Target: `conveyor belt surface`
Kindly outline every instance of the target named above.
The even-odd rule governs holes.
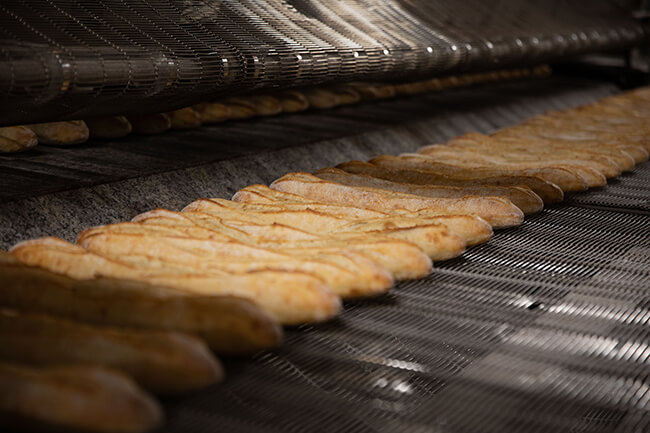
[[[350,81],[401,79],[543,63],[595,52],[627,50],[644,40],[644,28],[632,18],[633,3],[628,1],[592,0],[588,2],[503,0],[493,4],[478,0],[455,2],[428,0],[348,0],[344,2],[316,0],[241,0],[234,2],[207,0],[124,0],[67,1],[31,0],[3,3],[0,12],[0,126],[116,114],[129,114],[170,110],[239,92]]]
[[[230,376],[223,385],[168,405],[169,423],[164,432],[207,431],[353,431],[364,432],[429,431],[452,432],[643,432],[650,428],[648,379],[650,353],[650,213],[624,201],[610,191],[626,190],[650,200],[650,164],[645,164],[598,192],[601,208],[577,204],[556,206],[526,220],[522,227],[499,231],[489,243],[470,249],[463,257],[439,264],[428,278],[399,284],[391,293],[375,300],[349,304],[339,320],[319,326],[304,326],[287,332],[287,343],[279,350],[258,355],[251,361],[234,360],[227,365]],[[588,201],[577,195],[570,202]]]
[[[527,219],[522,226],[497,232],[489,243],[472,248],[460,258],[438,264],[429,278],[402,283],[384,297],[348,304],[338,320],[316,326],[304,326],[287,330],[284,346],[248,359],[226,359],[226,383],[189,396],[165,401],[168,422],[162,432],[440,432],[645,432],[650,428],[650,162],[612,181],[607,187],[567,197],[566,202]],[[155,142],[163,143],[158,165],[138,173],[111,172],[109,162],[120,142],[84,147],[85,160],[70,150],[51,150],[68,156],[60,159],[60,170],[70,170],[71,162],[94,164],[101,177],[59,184],[55,188],[26,197],[8,196],[0,206],[0,239],[5,247],[23,238],[54,234],[71,239],[83,227],[126,219],[157,206],[177,209],[200,196],[226,196],[247,184],[270,181],[288,171],[313,169],[355,158],[365,159],[382,152],[396,153],[472,130],[485,131],[516,122],[534,114],[584,103],[618,91],[611,85],[556,80],[511,85],[426,96],[294,117],[278,117],[137,141],[130,165],[144,167],[147,159],[138,159],[137,154],[156,157]],[[171,160],[182,138],[203,136],[190,144],[204,153],[204,161]],[[0,171],[16,160],[16,170],[28,170],[34,154],[4,159]],[[208,138],[239,128],[243,138],[234,133],[211,153]],[[245,143],[255,133],[259,141]]]

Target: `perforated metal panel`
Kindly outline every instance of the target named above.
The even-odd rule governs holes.
[[[537,63],[588,52],[629,47],[642,39],[644,30],[630,17],[630,11],[607,0],[585,2],[504,0],[495,3],[478,0],[455,2],[424,0],[252,0],[230,1],[206,0],[19,0],[0,3],[0,125],[5,125],[107,114],[163,111],[235,92],[282,86],[297,86],[354,80],[413,79],[422,76]]]
[[[252,361],[234,359],[227,364],[229,377],[223,386],[166,405],[170,420],[165,432],[259,431],[292,432],[349,431],[362,432],[647,432],[650,427],[650,212],[617,198],[622,189],[637,197],[650,198],[650,164],[646,163],[598,192],[603,208],[579,206],[579,201],[589,201],[589,193],[570,198],[574,205],[558,205],[527,219],[523,226],[497,232],[489,243],[472,248],[460,258],[439,264],[428,278],[399,284],[389,295],[372,300],[348,304],[340,319],[318,326],[303,326],[287,332],[287,343],[278,350],[256,356]]]

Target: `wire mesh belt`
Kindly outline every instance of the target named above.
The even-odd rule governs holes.
[[[166,401],[167,426],[160,433],[191,432],[453,432],[646,432],[650,427],[650,393],[648,389],[650,321],[650,210],[641,206],[650,200],[650,162],[601,189],[568,196],[566,202],[527,219],[521,227],[499,231],[488,243],[472,248],[459,259],[437,264],[430,278],[400,284],[384,297],[348,304],[338,320],[325,324],[288,329],[283,347],[251,358],[226,360],[227,381],[202,392]],[[168,165],[159,167],[166,174],[143,173],[141,179],[103,179],[101,184],[0,204],[0,241],[7,247],[25,238],[54,234],[73,240],[81,228],[125,219],[157,206],[180,208],[199,196],[226,196],[247,184],[269,181],[290,170],[312,170],[353,158],[366,159],[381,152],[398,153],[421,146],[424,140],[441,140],[473,129],[486,132],[548,109],[560,109],[591,101],[614,92],[613,86],[555,78],[546,81],[503,84],[495,88],[471,89],[312,114],[311,126],[302,123],[306,117],[265,118],[251,126],[229,126],[227,148],[236,148],[239,128],[261,133],[267,141],[275,129],[310,136],[324,144],[295,143],[297,147],[283,148],[275,137],[276,151],[263,152],[250,134],[242,140],[255,148],[242,157],[173,171]],[[46,174],[72,175],[67,169],[100,170],[92,164],[114,165],[108,148],[86,156],[87,166],[65,154],[49,160],[51,167],[23,156],[10,156],[2,171],[12,164]],[[189,132],[175,136],[177,148],[185,150],[186,143],[218,143],[225,130],[215,127],[200,134]],[[406,118],[379,132],[360,129],[359,122],[384,124],[393,113],[426,113],[419,122],[407,123]],[[132,147],[144,157],[157,153],[159,140]],[[350,124],[338,137],[316,135],[319,129],[335,129]],[[172,137],[163,147],[170,153]]]
[[[575,204],[627,209],[650,212],[650,194],[646,188],[650,183],[650,171],[632,174],[623,174],[621,178],[608,181],[609,185],[606,189],[597,189],[570,197],[568,202]]]
[[[401,284],[386,297],[347,306],[340,320],[319,326],[305,326],[287,333],[287,342],[281,349],[258,356],[250,362],[237,361],[227,366],[230,376],[223,386],[167,405],[169,422],[165,432],[251,431],[460,432],[646,432],[650,427],[650,392],[648,388],[650,325],[650,212],[627,213],[625,208],[607,209],[560,205],[529,219],[520,227],[498,232],[489,243],[470,249],[463,257],[439,264],[429,278]],[[650,163],[621,178],[613,189],[624,188],[648,199],[650,194]],[[601,191],[602,201],[615,208],[621,203],[606,188]]]
[[[227,93],[282,86],[298,86],[345,80],[384,80],[537,63],[581,53],[629,47],[643,38],[643,29],[631,19],[626,8],[610,0],[584,2],[507,0],[496,2],[477,0],[458,2],[423,0],[263,0],[222,1],[192,0],[104,0],[96,1],[18,0],[0,4],[0,126],[97,115],[169,110]]]

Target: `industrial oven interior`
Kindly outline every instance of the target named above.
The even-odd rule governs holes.
[[[0,430],[127,433],[148,432],[563,432],[650,432],[650,69],[646,1],[619,0],[569,1],[318,0],[24,0],[0,2]]]

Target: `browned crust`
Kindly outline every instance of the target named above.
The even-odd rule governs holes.
[[[89,136],[89,132],[88,128],[84,122],[80,120],[67,121],[24,125],[30,129],[37,135],[39,143],[60,146],[79,144],[88,140]]]
[[[529,188],[525,186],[484,186],[480,185],[459,187],[450,186],[420,185],[397,182],[375,178],[371,176],[360,174],[352,174],[336,168],[325,168],[315,173],[316,176],[322,179],[340,183],[348,186],[377,188],[389,191],[398,192],[433,198],[463,198],[469,196],[497,196],[507,198],[527,215],[539,212],[543,209],[543,200]]]
[[[191,294],[237,296],[251,300],[267,311],[279,322],[288,325],[324,321],[338,314],[341,308],[340,298],[333,293],[322,281],[313,275],[297,272],[262,270],[241,274],[231,274],[215,270],[201,271],[166,262],[164,266],[159,266],[152,260],[145,260],[134,263],[128,261],[128,257],[118,259],[89,252],[78,246],[55,244],[46,239],[24,242],[12,248],[12,254],[28,264],[38,266],[79,279],[105,277],[131,279],[151,284],[167,286]],[[137,248],[138,241],[142,243],[142,239],[121,240],[128,244],[123,248]],[[208,244],[206,252],[216,244]],[[185,241],[181,238],[175,242]]]
[[[493,234],[491,226],[480,217],[467,215],[443,215],[425,211],[413,212],[402,210],[396,210],[389,213],[359,208],[354,206],[317,202],[297,195],[274,190],[262,185],[252,185],[237,192],[232,199],[244,203],[256,204],[260,208],[270,210],[279,208],[292,209],[310,209],[325,214],[344,218],[350,223],[338,230],[366,230],[369,224],[376,224],[382,221],[386,226],[401,227],[413,227],[435,223],[444,225],[450,230],[463,238],[467,246],[474,245],[488,241]]]
[[[382,167],[405,170],[414,169],[454,177],[459,177],[469,179],[476,179],[505,176],[534,176],[556,185],[566,192],[584,191],[589,188],[587,182],[580,176],[574,172],[565,168],[557,167],[549,167],[522,169],[499,167],[465,167],[459,164],[442,163],[422,155],[409,154],[408,156],[403,155],[399,156],[381,155],[369,161],[373,164]]]
[[[479,185],[508,186],[515,186],[524,185],[532,190],[547,204],[557,203],[562,201],[564,197],[563,191],[557,185],[535,176],[515,176],[509,175],[470,179],[472,178],[457,177],[414,169],[396,169],[379,166],[367,162],[357,161],[351,161],[337,165],[338,168],[350,173],[366,175],[381,179],[397,182],[419,185],[444,185],[460,187]]]
[[[87,431],[113,433],[132,433],[147,432],[161,425],[163,420],[163,414],[160,406],[151,396],[142,390],[127,377],[114,370],[95,366],[73,366],[38,368],[22,366],[1,362],[0,367],[0,411],[3,415],[0,419],[0,427],[9,428],[37,428],[47,431]]]
[[[290,173],[272,183],[271,188],[305,196],[318,201],[333,203],[351,204],[375,210],[390,210],[403,209],[412,212],[426,210],[449,214],[458,214],[477,215],[483,218],[495,228],[511,227],[522,223],[524,216],[520,209],[513,204],[509,200],[497,197],[478,197],[472,196],[459,199],[435,198],[425,198],[409,194],[389,192],[374,188],[366,188],[352,187],[322,180],[306,173]]]
[[[133,329],[118,327],[100,327],[49,315],[19,312],[12,310],[0,309],[0,339],[4,342],[0,347],[0,359],[21,364],[38,366],[76,364],[88,364],[101,365],[122,371],[132,377],[142,386],[154,392],[167,394],[191,391],[219,382],[223,376],[223,370],[219,362],[200,339],[188,335],[170,331]]]
[[[136,281],[101,277],[81,280],[18,262],[12,255],[0,253],[0,278],[2,289],[0,293],[0,305],[33,312],[56,315],[93,324],[123,326],[141,329],[157,329],[191,333],[203,337],[212,349],[219,353],[233,354],[250,353],[278,345],[282,337],[281,329],[269,315],[251,301],[233,296],[188,295],[183,292],[160,286]],[[56,238],[52,243],[58,246],[70,245]]]
[[[30,129],[24,126],[13,126],[11,127],[4,127],[0,128],[0,153],[10,153],[26,151],[36,146],[38,142],[37,135]]]

